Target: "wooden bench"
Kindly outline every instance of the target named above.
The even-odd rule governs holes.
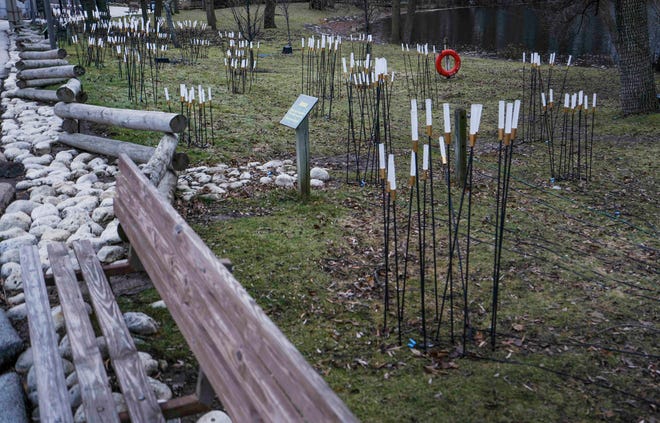
[[[81,274],[87,285],[98,322],[106,341],[112,365],[128,407],[131,420],[135,422],[154,422],[202,411],[213,397],[210,386],[235,422],[263,421],[284,422],[357,421],[351,412],[249,295],[235,278],[127,156],[121,155],[114,208],[124,234],[169,310],[203,371],[196,394],[157,404],[108,282],[90,242],[80,241],[72,243]],[[66,247],[54,242],[48,249],[53,274],[62,306],[88,421],[111,422],[130,417],[116,415],[107,377]],[[40,408],[42,421],[72,421],[60,356],[58,352],[41,265],[36,247],[21,247],[21,259],[40,404],[50,404]]]

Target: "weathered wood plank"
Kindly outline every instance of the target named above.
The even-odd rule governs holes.
[[[168,133],[178,133],[185,129],[187,122],[185,115],[155,111],[144,111],[113,108],[73,103],[59,103],[55,105],[54,111],[59,117],[89,121],[102,124],[114,125],[129,129],[156,131]]]
[[[58,352],[57,339],[43,276],[43,271],[36,246],[24,246],[19,249],[21,267],[28,319],[30,338],[32,346],[37,383],[38,396],[41,404],[48,404],[40,409],[40,416],[42,421],[68,423],[73,421],[63,369],[62,360]]]
[[[90,320],[87,314],[82,296],[72,264],[66,246],[61,243],[52,243],[47,246],[48,253],[62,308],[65,319],[67,332],[75,365],[87,422],[119,422],[108,379]]]
[[[137,422],[166,422],[148,382],[146,373],[137,353],[137,350],[126,326],[119,308],[91,244],[87,239],[72,243],[84,278],[87,284],[99,325],[105,337],[111,362],[125,398],[132,421]]]
[[[28,69],[17,72],[17,79],[24,80],[42,79],[63,78],[75,78],[85,74],[85,70],[82,66],[76,65],[67,65],[63,66],[45,67],[42,68]]]
[[[215,390],[235,421],[357,421],[351,412],[309,364],[203,242],[148,181],[127,156],[121,155],[114,208],[123,228],[140,257],[148,273]]]

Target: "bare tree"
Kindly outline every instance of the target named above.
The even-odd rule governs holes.
[[[290,0],[278,0],[278,2],[279,6],[282,11],[283,15],[284,15],[287,28],[287,32],[288,46],[292,46],[291,34],[290,27],[289,12]]]
[[[252,41],[256,39],[261,32],[262,12],[259,2],[255,6],[251,0],[232,0],[231,3],[232,4],[231,11],[238,30],[247,41]]]
[[[377,16],[380,12],[383,6],[376,0],[355,0],[355,6],[363,10],[364,24],[365,32],[370,33],[372,29],[372,24]]]

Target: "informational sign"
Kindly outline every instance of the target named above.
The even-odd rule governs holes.
[[[287,112],[280,122],[280,123],[296,130],[298,127],[307,116],[314,106],[318,101],[318,98],[302,94],[301,94]]]

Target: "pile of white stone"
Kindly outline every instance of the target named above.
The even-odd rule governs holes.
[[[256,162],[251,162],[244,166],[236,167],[231,167],[225,164],[221,164],[213,167],[203,166],[188,169],[180,174],[177,186],[178,196],[187,201],[197,197],[212,200],[218,200],[224,197],[229,191],[243,189],[249,184],[272,185],[290,189],[295,188],[297,181],[296,167],[291,160],[272,160],[263,164]],[[310,185],[315,188],[323,188],[330,179],[330,175],[326,169],[314,166],[310,171]]]

